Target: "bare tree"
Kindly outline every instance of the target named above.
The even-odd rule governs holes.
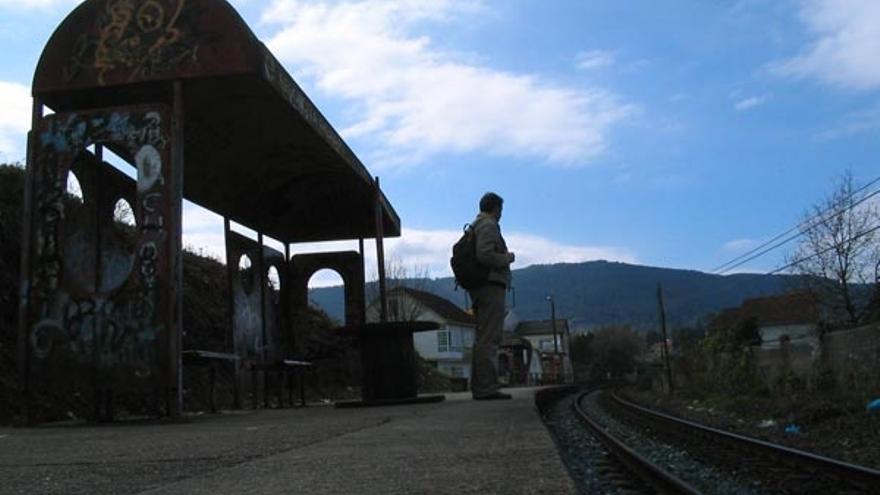
[[[388,320],[393,321],[418,321],[422,315],[422,307],[413,298],[406,295],[402,289],[406,288],[424,291],[427,286],[426,282],[429,278],[429,271],[426,265],[407,265],[398,255],[392,255],[386,261],[386,288],[389,297]],[[379,296],[380,298],[378,282],[373,282],[368,285],[367,296],[369,308],[368,312],[372,318],[374,313],[378,316]],[[379,278],[374,273],[374,279]]]
[[[805,286],[816,293],[830,318],[854,326],[861,324],[872,311],[877,301],[874,296],[880,277],[880,230],[880,210],[877,202],[872,199],[864,200],[865,195],[854,187],[852,173],[848,170],[838,180],[832,192],[807,213],[801,227],[801,240],[794,252],[789,254],[787,261],[794,273],[802,275]]]

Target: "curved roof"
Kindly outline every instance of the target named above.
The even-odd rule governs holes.
[[[184,177],[185,198],[283,242],[297,242],[374,237],[376,187],[368,171],[269,50],[260,42],[232,6],[223,0],[87,0],[77,7],[56,29],[43,51],[34,76],[33,95],[56,112],[145,103],[173,104],[173,81],[181,81],[183,91]],[[386,198],[380,194],[384,236],[400,236],[400,219]]]

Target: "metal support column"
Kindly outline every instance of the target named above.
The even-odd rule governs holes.
[[[175,80],[173,84],[173,111],[171,131],[171,163],[168,179],[170,181],[169,208],[172,217],[165,227],[168,235],[168,252],[170,257],[168,265],[168,281],[167,320],[169,324],[168,343],[168,414],[175,420],[180,419],[182,412],[182,277],[182,212],[184,149],[184,128],[183,81]]]
[[[34,215],[34,171],[36,166],[34,152],[36,138],[34,130],[43,116],[43,104],[39,97],[34,96],[33,100],[31,129],[28,133],[26,166],[23,205],[23,217],[21,239],[21,260],[18,332],[18,366],[20,385],[20,395],[23,408],[21,421],[27,425],[32,425],[34,421],[30,383],[31,361],[31,349],[28,325],[31,301],[31,260],[32,238]]]
[[[379,178],[375,177],[375,210],[376,232],[376,241],[379,291],[380,295],[380,322],[387,322],[387,309],[388,311],[386,288],[386,280],[384,252],[384,230],[382,210],[381,191]]]

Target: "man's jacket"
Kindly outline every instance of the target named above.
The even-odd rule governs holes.
[[[506,244],[501,234],[499,224],[493,216],[484,212],[480,212],[472,224],[476,235],[476,257],[479,262],[490,268],[488,278],[489,282],[501,284],[506,287],[510,286],[511,278]]]

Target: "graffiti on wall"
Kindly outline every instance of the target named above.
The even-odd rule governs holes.
[[[258,248],[257,243],[235,232],[230,231],[226,233],[227,261],[230,265],[237,268],[236,276],[233,277],[231,286],[233,301],[233,340],[235,352],[244,359],[255,359],[263,355],[264,350],[263,333],[263,315],[260,308],[261,301],[260,296],[259,274],[255,265],[258,258]]]
[[[62,359],[102,369],[130,369],[138,379],[149,377],[155,368],[157,360],[157,338],[166,330],[159,309],[163,292],[161,273],[167,235],[164,229],[168,200],[162,167],[168,141],[162,126],[163,115],[157,111],[134,112],[110,111],[79,114],[52,115],[43,120],[35,153],[34,259],[29,302],[31,324],[29,338],[32,354],[39,361]],[[83,287],[73,278],[63,280],[64,241],[61,235],[61,224],[65,221],[64,187],[70,164],[91,143],[116,145],[125,148],[138,167],[136,223],[138,231],[135,249],[135,269],[127,276],[121,273],[122,285],[110,287]],[[109,264],[94,271],[120,269]],[[94,260],[111,258],[106,252]],[[75,255],[88,256],[87,249]]]
[[[278,275],[279,290],[284,281],[280,276],[285,265],[284,254],[267,246],[261,246],[253,240],[229,230],[226,235],[227,263],[237,268],[236,275],[232,278],[233,316],[233,339],[235,352],[244,359],[271,360],[282,359],[288,355],[283,347],[285,342],[282,333],[285,322],[280,296],[272,293],[275,289],[271,283],[268,275],[272,266]],[[260,252],[262,248],[262,266],[260,266]]]
[[[49,153],[73,153],[94,143],[115,143],[124,145],[130,150],[136,150],[147,145],[155,149],[164,149],[167,145],[167,138],[161,130],[162,117],[158,111],[149,111],[141,115],[133,115],[127,112],[112,112],[105,114],[83,116],[73,113],[49,119],[47,129],[39,134],[39,145]]]
[[[196,59],[198,46],[195,42],[197,38],[191,32],[191,24],[184,19],[186,0],[107,0],[104,11],[95,21],[94,31],[82,34],[77,40],[73,48],[73,52],[64,69],[64,78],[69,81],[76,77],[82,70],[94,70],[99,85],[106,84],[106,79],[110,73],[119,72],[126,82],[149,77],[170,71],[183,61]]]

